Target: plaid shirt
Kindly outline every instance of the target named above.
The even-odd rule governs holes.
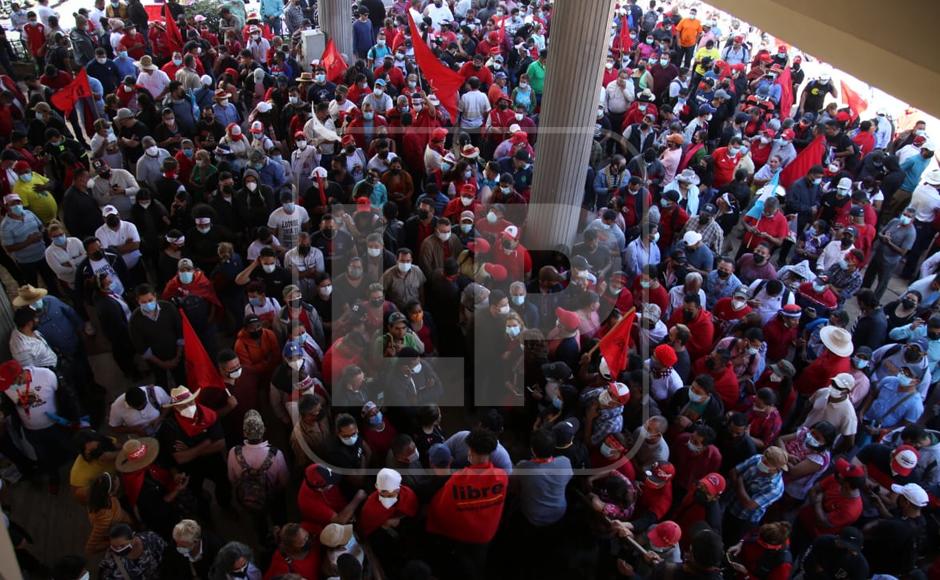
[[[861,287],[863,279],[861,271],[857,269],[851,271],[842,269],[839,264],[835,264],[826,271],[826,275],[830,284],[840,289],[838,293],[838,297],[840,305],[856,294]]]
[[[693,231],[702,234],[702,243],[713,251],[716,257],[722,255],[721,251],[723,243],[724,234],[720,226],[713,218],[709,224],[703,227],[700,223],[700,217],[698,215],[690,217],[682,233]]]
[[[755,524],[759,523],[763,517],[768,507],[778,500],[784,493],[783,474],[779,471],[772,475],[765,474],[757,467],[763,455],[757,454],[734,467],[739,477],[743,482],[745,490],[753,501],[758,505],[757,509],[751,510],[742,506],[735,495],[729,509],[731,514],[740,519]]]
[[[622,431],[623,427],[623,407],[620,406],[612,408],[604,409],[599,410],[598,416],[594,419],[591,440],[591,445],[598,445],[610,434]],[[606,389],[602,387],[588,390],[583,393],[580,398],[582,405],[586,408],[603,393]]]

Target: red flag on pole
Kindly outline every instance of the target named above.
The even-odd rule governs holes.
[[[164,4],[164,13],[165,27],[168,39],[168,47],[175,51],[182,51],[183,45],[183,41],[181,33],[175,20],[172,15],[168,4]]]
[[[501,49],[505,42],[506,30],[506,22],[508,17],[504,16],[501,21],[500,28],[498,32],[498,36],[499,44]]]
[[[632,47],[632,41],[629,35],[630,30],[628,21],[625,15],[621,19],[621,26],[619,38],[620,38],[620,50],[622,55],[628,52]]]
[[[416,62],[419,68],[443,106],[448,110],[452,119],[456,120],[458,115],[457,106],[459,90],[464,83],[463,77],[441,63],[427,45],[416,26],[411,12],[408,12],[409,22]]]
[[[806,147],[798,153],[797,157],[781,171],[779,182],[783,187],[788,188],[799,179],[805,176],[810,168],[814,165],[821,164],[825,150],[825,136],[819,135]]]
[[[615,380],[621,371],[627,367],[628,354],[631,338],[631,333],[636,315],[636,309],[631,309],[612,330],[605,335],[598,343],[598,347],[609,369],[610,376]]]
[[[334,40],[332,38],[327,41],[323,54],[321,55],[320,64],[325,68],[327,79],[332,82],[337,82],[342,78],[348,67],[341,54],[336,47]]]
[[[50,99],[53,105],[68,116],[74,108],[76,103],[83,98],[92,96],[88,80],[87,73],[85,68],[81,68],[74,78],[71,82],[54,93]]]
[[[854,119],[858,117],[868,109],[868,102],[843,79],[840,82],[842,94],[847,105],[852,111],[854,115]]]
[[[183,328],[184,351],[187,386],[193,392],[201,388],[225,388],[223,379],[216,365],[209,356],[187,317],[183,309],[179,309]]]
[[[780,105],[779,109],[781,118],[787,118],[791,116],[791,111],[794,101],[793,89],[791,71],[790,67],[785,67],[775,82],[780,85],[781,89]]]

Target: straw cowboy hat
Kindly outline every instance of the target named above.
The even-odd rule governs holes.
[[[827,326],[820,330],[820,338],[826,348],[838,356],[847,357],[851,355],[853,351],[853,345],[850,333],[845,329],[833,326]]]
[[[17,296],[12,301],[14,308],[19,308],[30,305],[45,297],[48,293],[48,290],[41,288],[37,288],[27,284],[19,288]]]
[[[164,404],[163,407],[167,408],[184,406],[195,403],[201,389],[197,389],[195,393],[191,392],[186,386],[179,386],[172,389],[170,395],[171,399],[170,403]]]
[[[159,452],[159,443],[156,438],[142,437],[137,439],[130,439],[124,443],[115,460],[115,466],[118,471],[124,473],[133,472],[144,468],[150,465],[156,458]]]

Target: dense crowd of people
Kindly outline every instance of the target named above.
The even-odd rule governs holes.
[[[807,76],[799,51],[701,4],[627,0],[615,8],[601,87],[570,87],[585,99],[600,97],[576,240],[551,252],[526,250],[530,199],[551,202],[531,187],[538,154],[541,101],[557,55],[548,47],[554,8],[545,0],[361,0],[353,6],[353,53],[305,62],[301,44],[318,8],[306,0],[262,0],[256,12],[235,0],[208,16],[169,0],[159,21],[137,0],[100,0],[67,16],[40,0],[33,7],[12,3],[10,23],[29,57],[0,36],[1,262],[16,281],[9,361],[0,364],[4,496],[39,481],[55,495],[68,468],[67,492],[89,517],[84,552],[37,555],[21,516],[30,506],[5,502],[4,520],[25,577],[68,580],[392,578],[918,579],[938,576],[940,490],[940,258],[934,240],[940,221],[940,172],[924,122],[899,133],[886,110],[872,117],[843,105],[830,69]],[[110,345],[94,366],[113,365],[128,387],[110,395],[96,379],[87,344]],[[462,78],[457,96],[433,92],[427,72],[442,65]]]

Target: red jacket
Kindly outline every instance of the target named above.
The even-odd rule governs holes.
[[[783,317],[777,315],[768,322],[763,328],[764,339],[767,345],[766,359],[767,363],[772,363],[780,360],[786,357],[790,346],[794,344],[797,338],[799,330],[798,327],[787,328],[783,323]]]
[[[487,86],[493,83],[493,76],[490,70],[486,66],[482,66],[478,69],[475,68],[472,61],[468,61],[459,69],[458,74],[466,80],[474,76],[478,78],[483,86]]]
[[[319,577],[321,556],[320,553],[321,548],[319,542],[315,540],[312,542],[307,555],[303,560],[289,560],[285,554],[280,550],[276,550],[267,571],[264,576],[264,580],[267,580],[289,574],[295,574],[307,580],[317,580]]]
[[[729,361],[724,369],[712,370],[708,369],[705,365],[705,358],[701,357],[695,363],[693,369],[695,375],[702,374],[709,374],[714,380],[714,388],[715,392],[723,402],[725,409],[735,409],[740,398],[740,386],[732,365]]]
[[[489,262],[501,265],[506,268],[507,274],[507,282],[520,281],[524,281],[527,274],[531,273],[532,269],[532,261],[529,253],[526,248],[519,244],[511,254],[507,254],[501,247],[492,249],[489,258]],[[499,239],[496,244],[500,244]]]
[[[696,360],[704,356],[710,352],[714,344],[714,324],[711,313],[703,308],[700,311],[698,316],[693,320],[689,322],[685,321],[683,316],[684,310],[680,308],[675,310],[670,318],[668,326],[671,327],[681,323],[686,325],[689,329],[691,336],[687,346],[690,358]]]
[[[379,529],[388,519],[407,517],[413,517],[417,514],[419,503],[416,495],[407,485],[402,485],[399,490],[398,501],[390,508],[385,508],[379,500],[378,491],[373,491],[363,504],[357,520],[358,530],[364,539]]]
[[[364,121],[360,114],[358,115],[347,124],[345,134],[352,134],[356,141],[357,147],[366,150],[369,144],[366,139],[363,126]],[[383,115],[376,114],[373,119],[373,136],[378,127],[386,127],[389,125]]]
[[[736,167],[741,158],[740,154],[733,156],[729,156],[727,147],[720,147],[711,154],[714,161],[713,181],[712,185],[719,188],[730,183],[733,179]]]
[[[851,369],[850,357],[841,357],[825,349],[822,354],[798,375],[795,384],[796,389],[799,394],[809,397],[821,388],[828,387],[833,378],[839,373],[849,373]]]
[[[494,537],[499,526],[507,493],[509,478],[504,470],[495,467],[490,463],[470,465],[454,473],[432,499],[428,507],[427,520],[427,532],[447,537],[464,543],[483,544],[489,543]]]

